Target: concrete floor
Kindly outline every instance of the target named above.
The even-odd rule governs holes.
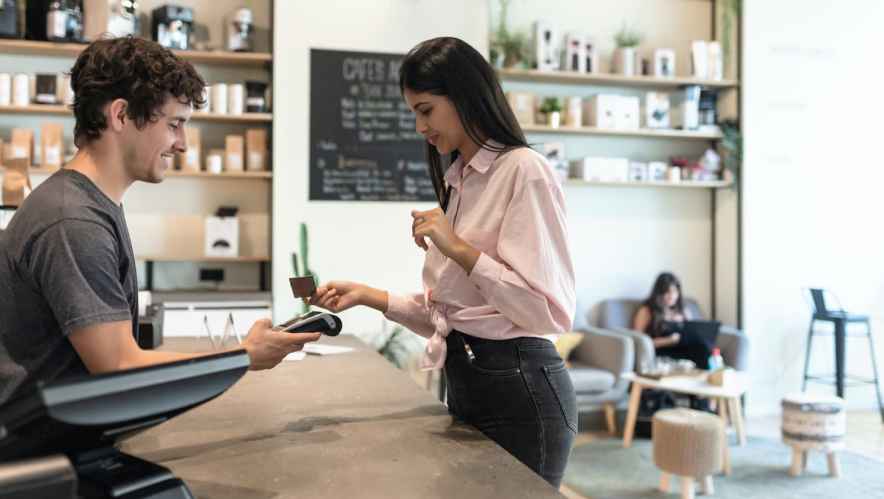
[[[879,413],[875,411],[849,411],[847,417],[847,425],[846,446],[848,450],[882,461],[882,470],[884,470],[884,424]],[[749,435],[776,439],[780,439],[780,415],[757,418],[751,418],[747,420],[747,431]],[[606,432],[581,432],[575,441],[575,446],[583,445],[598,439],[611,438]],[[565,496],[571,499],[592,499],[574,492],[563,485],[560,490]]]

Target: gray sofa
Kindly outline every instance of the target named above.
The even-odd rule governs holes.
[[[614,299],[603,301],[598,307],[598,326],[606,330],[629,337],[633,340],[635,357],[634,364],[636,370],[643,365],[651,365],[655,357],[655,351],[650,337],[643,333],[631,329],[632,318],[641,305],[641,301],[632,299]],[[748,351],[749,345],[748,338],[739,329],[722,324],[716,345],[720,350],[724,361],[726,365],[738,370],[746,370],[748,366]],[[690,316],[701,319],[705,317],[695,300],[685,298],[684,302]]]
[[[596,311],[597,320],[595,326],[590,323],[592,308],[578,298],[577,308],[573,330],[584,333],[584,339],[572,353],[569,358],[571,366],[569,370],[577,395],[578,411],[582,413],[604,409],[608,432],[616,434],[616,408],[626,402],[629,383],[622,379],[622,374],[638,370],[643,365],[650,365],[656,359],[652,340],[646,334],[631,330],[632,318],[641,304],[640,300],[618,299],[603,301]],[[746,370],[748,362],[748,338],[736,328],[722,325],[717,343],[726,365],[739,370]],[[685,305],[692,317],[704,317],[695,300],[685,299]]]
[[[612,434],[616,434],[615,413],[617,404],[625,398],[629,384],[621,375],[634,371],[635,356],[633,342],[627,337],[617,333],[590,326],[584,322],[575,325],[575,331],[583,333],[584,339],[572,352],[568,359],[570,363],[569,372],[576,392],[578,411],[582,413],[604,408],[608,430]]]

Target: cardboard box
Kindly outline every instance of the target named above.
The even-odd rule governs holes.
[[[17,158],[6,160],[4,165],[5,169],[3,173],[2,190],[2,198],[0,198],[0,204],[10,206],[20,206],[24,200],[30,193],[32,189],[28,171],[30,165],[28,158]]]
[[[584,37],[584,73],[599,73],[599,52],[593,39],[589,37]]]
[[[563,55],[562,68],[567,71],[577,72],[582,73],[586,73],[586,49],[584,37],[581,35],[568,33],[565,39],[565,47],[563,51]]]
[[[182,171],[188,171],[197,172],[201,170],[202,160],[202,156],[201,133],[199,128],[193,127],[185,127],[185,133],[187,144],[187,150],[183,153],[178,153],[178,162],[179,166]]]
[[[531,125],[535,124],[535,94],[527,92],[519,92],[511,91],[506,93],[507,100],[518,122],[523,125]]]
[[[642,113],[644,126],[647,128],[657,129],[670,127],[670,102],[668,93],[658,92],[646,92],[644,102],[643,111]]]
[[[232,172],[242,172],[244,169],[244,138],[240,135],[226,135],[225,147],[224,170]]]
[[[708,78],[712,80],[719,81],[723,80],[724,76],[724,65],[722,48],[720,43],[716,41],[707,42],[708,69]]]
[[[625,158],[588,157],[571,161],[571,177],[587,181],[610,182],[626,182],[629,178],[629,160]]]
[[[671,127],[689,130],[696,130],[699,126],[699,99],[701,90],[701,86],[692,85],[684,88],[672,94],[672,102],[670,111],[671,117]]]
[[[636,130],[640,128],[640,98],[636,96],[619,96],[617,103],[617,113],[614,126],[618,129],[629,130]]]
[[[41,147],[41,163],[42,167],[59,168],[63,165],[63,125],[59,123],[45,123],[41,125],[40,139]]]
[[[676,52],[672,49],[659,48],[654,50],[654,76],[664,78],[671,78],[675,76],[676,72]]]
[[[534,23],[534,38],[535,58],[537,62],[537,69],[541,71],[554,71],[559,69],[560,63],[558,40],[558,35],[551,25],[543,21],[538,21]]]
[[[584,114],[583,118],[584,126],[596,127],[603,129],[613,129],[617,127],[617,117],[619,110],[619,102],[620,96],[604,94],[598,94],[592,96],[584,101]]]
[[[695,78],[702,79],[706,79],[709,77],[708,66],[708,59],[709,59],[707,42],[703,40],[696,40],[691,43],[692,74]]]
[[[9,154],[6,159],[19,159],[23,158],[27,160],[27,164],[31,166],[33,160],[34,142],[34,133],[32,129],[14,128],[12,132]]]
[[[268,158],[267,129],[248,129],[246,132],[246,169],[249,171],[264,171],[269,170]]]
[[[210,216],[206,218],[205,229],[205,256],[210,257],[239,257],[239,220],[237,216],[229,217]]]

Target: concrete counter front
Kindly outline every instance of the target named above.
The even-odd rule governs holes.
[[[325,356],[307,356],[306,360],[287,362],[270,371],[248,373],[223,396],[127,441],[122,450],[166,466],[187,483],[198,499],[343,498],[528,498],[563,497],[543,480],[474,428],[454,424],[442,405],[407,376],[354,337],[322,338],[319,343],[356,347],[354,352]],[[209,350],[208,339],[168,339],[163,349],[186,351]]]

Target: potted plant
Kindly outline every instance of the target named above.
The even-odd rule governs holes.
[[[500,17],[497,30],[491,34],[490,47],[490,61],[492,65],[498,68],[506,68],[520,66],[526,66],[529,58],[529,41],[527,36],[521,32],[510,32],[507,26],[508,8],[511,0],[499,0],[500,6]]]
[[[561,121],[561,115],[562,107],[557,97],[546,97],[543,101],[539,111],[546,116],[547,124],[553,128],[559,128]]]
[[[722,157],[724,166],[724,180],[732,182],[732,187],[736,187],[742,163],[742,136],[739,121],[732,119],[722,121],[719,125],[721,129],[723,137],[719,143],[720,155]]]
[[[613,63],[614,72],[627,76],[634,76],[637,72],[637,47],[641,42],[642,36],[638,31],[631,29],[625,23],[617,33],[614,38],[616,46]]]

